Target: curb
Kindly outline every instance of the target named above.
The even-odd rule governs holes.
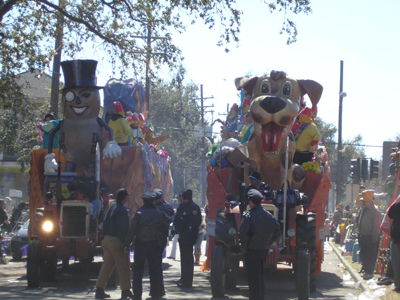
[[[339,251],[336,247],[331,244],[331,241],[329,241],[329,243],[331,247],[342,263],[346,268],[354,280],[357,282],[361,281],[360,288],[361,286],[362,291],[367,291],[371,292],[368,286],[364,281],[363,279],[355,269],[344,259]]]

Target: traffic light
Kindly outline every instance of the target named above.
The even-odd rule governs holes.
[[[362,178],[364,182],[368,180],[368,160],[366,159],[362,159],[361,164],[361,178]]]
[[[359,181],[360,177],[360,159],[351,159],[351,176],[352,180],[354,183]]]
[[[370,179],[377,178],[379,177],[379,173],[378,175],[379,169],[379,161],[378,161],[371,159],[370,166]]]

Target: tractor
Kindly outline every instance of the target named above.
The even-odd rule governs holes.
[[[325,209],[328,199],[328,192],[330,188],[329,175],[306,172],[306,179],[301,191],[288,188],[275,191],[270,199],[262,201],[261,205],[275,217],[281,225],[282,237],[270,247],[265,267],[272,271],[278,271],[278,264],[284,264],[292,268],[295,276],[296,290],[299,299],[309,299],[310,293],[316,292],[316,276],[320,275],[323,256],[323,249]],[[223,297],[226,289],[235,289],[240,261],[244,262],[238,237],[241,221],[242,205],[245,199],[241,196],[239,201],[226,202],[223,198],[230,192],[234,193],[243,185],[239,182],[235,188],[227,179],[235,177],[235,169],[229,169],[213,170],[209,168],[208,184],[211,188],[208,192],[210,221],[211,226],[215,225],[215,235],[211,238],[213,246],[209,251],[211,259],[211,288],[213,297]],[[215,213],[215,224],[213,221],[214,212]]]

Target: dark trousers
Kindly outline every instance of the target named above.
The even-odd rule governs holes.
[[[150,241],[144,241],[136,240],[135,242],[134,263],[133,290],[135,298],[141,299],[142,293],[142,281],[145,264],[145,261],[147,258],[149,270],[150,284],[150,294],[153,296],[162,296],[164,292],[162,284],[163,280],[162,267],[162,254],[160,245],[158,240]]]
[[[249,289],[249,300],[263,300],[265,291],[264,278],[264,269],[268,252],[268,250],[260,250],[248,249],[244,256],[248,281]]]
[[[364,270],[366,274],[372,274],[374,273],[374,269],[378,254],[379,246],[379,241],[376,243],[372,243],[372,236],[370,235],[360,235],[359,238],[360,256],[362,261],[362,265]]]
[[[298,164],[301,166],[304,162],[308,162],[311,161],[314,153],[312,152],[301,152],[295,151],[295,153],[293,159],[293,163]]]
[[[181,281],[183,286],[191,287],[193,282],[194,263],[193,250],[193,245],[192,241],[188,241],[180,239],[177,241],[179,241],[179,245],[181,261]]]

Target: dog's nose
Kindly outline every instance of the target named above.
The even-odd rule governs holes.
[[[280,98],[278,97],[267,97],[260,101],[260,106],[266,111],[271,114],[274,114],[285,108],[286,104],[287,103]]]

